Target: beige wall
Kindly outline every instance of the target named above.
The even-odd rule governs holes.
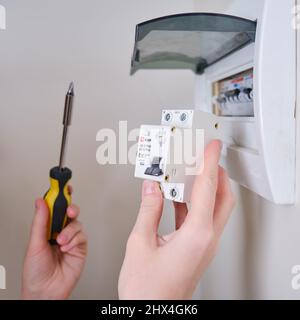
[[[141,181],[133,179],[133,166],[99,166],[96,161],[96,151],[99,144],[96,140],[96,132],[103,127],[118,128],[118,120],[129,120],[128,127],[133,129],[143,123],[159,123],[161,108],[166,107],[192,106],[194,75],[190,72],[139,72],[133,78],[129,76],[131,54],[133,49],[135,25],[140,22],[158,16],[192,10],[193,1],[167,0],[133,0],[127,1],[117,0],[53,0],[49,1],[29,0],[0,0],[7,10],[7,30],[0,33],[0,180],[0,263],[7,269],[7,290],[0,292],[0,298],[19,298],[21,267],[33,211],[34,198],[43,195],[48,187],[48,170],[57,163],[61,133],[61,125],[64,97],[69,81],[74,79],[76,86],[76,99],[67,155],[67,163],[73,170],[74,201],[81,206],[81,218],[89,235],[90,244],[87,266],[73,298],[117,298],[117,281],[127,237],[135,220],[139,204]],[[172,213],[167,210],[164,220],[164,229],[173,224]]]
[[[296,206],[276,206],[245,189],[233,184],[234,189],[237,199],[237,207],[223,237],[217,257],[207,272],[201,284],[201,297],[209,299],[242,299],[246,298],[257,299],[300,299],[300,290],[296,291],[292,289],[291,284],[292,277],[291,270],[293,265],[300,265],[300,196],[298,188]],[[195,9],[199,11],[219,11],[225,13],[241,15],[247,18],[254,18],[256,12],[263,3],[263,0],[208,0],[194,0]],[[300,164],[299,146],[297,157],[297,169]],[[297,187],[300,180],[300,176],[297,174]],[[298,129],[297,137],[299,142],[300,133]],[[300,91],[298,83],[298,102]],[[299,124],[299,117],[296,123]]]

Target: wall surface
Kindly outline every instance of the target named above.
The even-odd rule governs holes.
[[[53,0],[49,1],[29,0],[0,0],[7,10],[7,31],[0,31],[0,177],[0,264],[7,268],[7,290],[0,290],[0,298],[19,298],[22,263],[30,228],[35,198],[43,195],[48,187],[48,173],[50,168],[57,164],[60,145],[64,97],[70,80],[75,80],[76,99],[66,158],[67,164],[73,171],[74,202],[81,206],[81,219],[89,236],[89,255],[84,273],[72,297],[98,299],[117,298],[117,282],[127,238],[135,220],[139,206],[141,181],[133,178],[134,168],[130,165],[100,166],[96,161],[96,151],[100,143],[96,141],[96,134],[100,128],[118,129],[118,120],[128,120],[128,129],[137,128],[143,123],[159,123],[162,107],[192,106],[193,102],[193,91],[194,75],[190,72],[155,71],[139,72],[133,77],[129,76],[130,62],[134,41],[135,24],[151,18],[181,12],[192,11],[194,2],[175,0],[129,0]],[[164,218],[163,230],[173,226],[173,218],[171,210],[167,208]]]
[[[293,276],[291,271],[293,266],[300,264],[300,235],[299,231],[300,221],[300,197],[298,187],[295,206],[276,206],[251,192],[233,183],[234,192],[237,199],[237,205],[223,237],[218,254],[202,281],[199,291],[202,298],[209,299],[300,299],[300,290],[293,290],[291,283]],[[231,14],[254,19],[263,4],[263,0],[211,0],[207,1],[194,0],[195,11],[211,11]],[[297,122],[298,131],[297,136],[297,170],[300,166],[299,129],[299,116]],[[298,174],[296,183],[297,187],[300,181],[300,177]],[[299,102],[300,88],[298,82],[298,102]],[[296,108],[299,109],[299,103]]]

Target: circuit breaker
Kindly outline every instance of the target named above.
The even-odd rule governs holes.
[[[135,176],[139,178],[152,180],[160,183],[165,198],[179,202],[189,202],[195,175],[201,173],[204,164],[203,162],[204,148],[211,140],[216,139],[222,140],[225,147],[222,152],[224,156],[228,147],[235,145],[239,135],[239,129],[240,123],[233,123],[225,118],[221,118],[216,115],[198,110],[170,110],[162,110],[161,121],[161,125],[142,125],[140,129],[135,171]]]
[[[194,132],[192,126],[186,128],[172,125],[163,125],[159,126],[143,125],[140,129],[135,171],[135,176],[139,178],[160,182],[165,198],[180,202],[189,202],[191,189],[195,174],[201,172],[201,159],[203,155],[204,145],[203,129],[198,133]],[[168,111],[171,115],[174,111]],[[184,153],[185,157],[181,157]],[[189,113],[188,109],[186,112]]]

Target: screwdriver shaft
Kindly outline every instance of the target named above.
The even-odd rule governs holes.
[[[61,146],[59,162],[59,168],[62,169],[64,162],[65,150],[67,138],[68,128],[68,126],[64,126],[63,128],[63,132]]]
[[[66,145],[67,141],[68,127],[71,123],[71,119],[72,109],[74,97],[74,83],[72,82],[71,81],[68,91],[66,95],[64,111],[63,122],[63,130],[61,146],[59,162],[59,169],[63,169],[64,160]]]

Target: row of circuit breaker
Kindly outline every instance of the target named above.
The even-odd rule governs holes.
[[[242,89],[237,89],[229,91],[226,92],[221,94],[217,99],[217,100],[220,104],[229,103],[233,103],[252,102],[253,100],[253,89],[251,88],[240,88]]]
[[[213,84],[213,96],[214,114],[221,116],[246,116],[250,117],[254,116],[254,106],[253,75],[253,69],[247,70],[227,78],[218,81]]]

